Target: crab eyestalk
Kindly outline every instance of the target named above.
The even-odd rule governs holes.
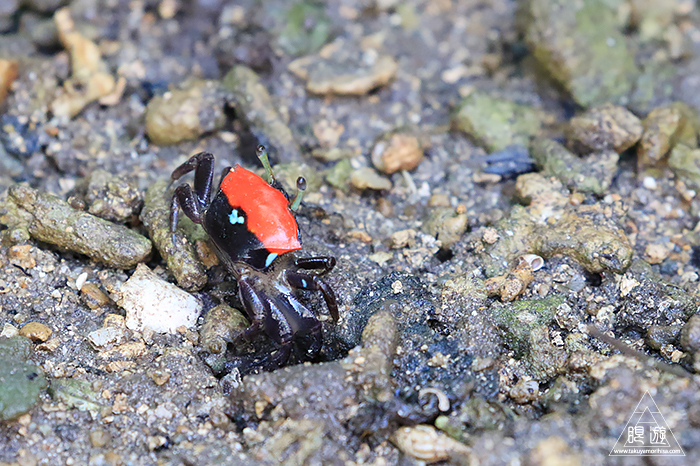
[[[305,189],[306,190],[307,185],[304,177],[299,177],[296,183],[297,191],[294,199],[290,205],[290,210],[297,211],[301,203]]]
[[[274,183],[275,178],[271,166],[269,162],[268,156],[264,146],[259,144],[256,149],[256,155],[260,160],[265,170],[266,174],[266,181],[270,184]]]

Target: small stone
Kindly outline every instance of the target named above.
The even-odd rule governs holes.
[[[391,174],[397,171],[406,170],[413,170],[419,165],[422,160],[424,155],[422,146],[418,138],[411,134],[407,133],[389,133],[381,138],[375,145],[371,154],[372,161],[374,165],[378,170],[387,174]]]
[[[88,341],[95,350],[102,351],[123,343],[126,339],[126,333],[124,329],[112,326],[106,326],[89,333],[87,336]]]
[[[24,269],[31,269],[36,266],[36,262],[31,253],[32,246],[27,244],[25,245],[16,245],[11,247],[8,252],[8,257],[11,264],[18,266]]]
[[[0,337],[0,387],[0,421],[15,419],[31,410],[38,400],[40,394],[47,385],[46,380],[40,368],[33,364],[27,362],[31,349],[31,344],[28,339],[18,336],[13,338],[6,338]]]
[[[541,168],[545,175],[554,176],[570,189],[575,189],[582,192],[589,192],[601,196],[607,193],[608,189],[617,170],[617,165],[620,155],[613,151],[608,151],[592,154],[584,158],[578,157],[561,144],[555,141],[545,138],[536,138],[530,143],[531,155],[537,166]]]
[[[60,248],[85,254],[94,259],[116,268],[132,268],[151,254],[151,241],[123,225],[117,225],[71,207],[63,200],[52,194],[37,191],[24,184],[17,184],[9,187],[6,205],[10,204],[10,212],[2,217],[2,221],[12,229],[25,227],[34,239],[59,246]]]
[[[19,335],[19,329],[13,325],[7,322],[6,321],[3,326],[2,332],[0,334],[0,338],[4,337],[5,338],[11,338]]]
[[[492,227],[487,227],[489,228],[484,229],[482,237],[483,241],[488,244],[494,244],[499,238],[498,230]]]
[[[36,343],[45,342],[51,336],[52,332],[50,328],[43,324],[39,322],[29,322],[22,327],[19,331],[19,335],[25,337],[29,338]]]
[[[423,223],[422,228],[425,233],[434,237],[442,243],[442,247],[448,249],[454,245],[460,239],[467,229],[468,223],[468,219],[466,213],[460,212],[456,209],[451,207],[439,207],[430,210],[427,218]]]
[[[700,189],[700,149],[690,147],[683,144],[677,144],[673,149],[668,160],[668,166],[685,185],[695,190]]]
[[[64,84],[62,91],[51,104],[51,108],[55,116],[65,118],[73,118],[88,104],[113,92],[116,86],[116,80],[109,72],[107,65],[102,59],[100,48],[93,42],[77,31],[70,15],[70,9],[66,7],[55,12],[54,19],[58,32],[59,39],[62,44],[71,55],[72,75]]]
[[[106,305],[110,302],[109,297],[103,292],[101,290],[97,284],[93,283],[86,283],[80,288],[81,294],[81,300],[91,309],[97,309]]]
[[[697,113],[681,102],[677,102],[670,105],[653,109],[643,121],[644,131],[637,149],[637,162],[639,170],[657,166],[676,145],[680,143],[692,148],[697,146],[696,130],[699,124]]]
[[[575,147],[580,146],[586,152],[614,151],[620,153],[634,145],[642,136],[643,126],[639,119],[629,111],[623,107],[608,103],[601,106],[592,108],[582,114],[571,119],[567,131],[567,136]]]
[[[235,108],[237,119],[241,119],[249,128],[250,132],[265,146],[270,156],[275,162],[282,163],[302,162],[301,150],[285,120],[280,114],[277,103],[274,102],[267,89],[258,76],[252,69],[241,65],[235,65],[226,75],[222,81],[224,87],[228,92],[228,98]]]
[[[14,60],[0,59],[0,105],[1,105],[10,89],[13,82],[16,78],[18,73],[18,62]]]
[[[646,246],[644,256],[645,260],[651,264],[658,264],[662,262],[669,256],[670,252],[667,246],[663,244],[655,244],[653,243]]]
[[[77,185],[74,191],[75,197],[69,198],[69,203],[74,206],[77,201],[90,213],[104,219],[118,223],[127,223],[136,219],[143,205],[143,195],[137,186],[134,178],[124,176],[114,175],[105,170],[98,169],[94,171]]]
[[[700,315],[693,315],[682,328],[680,338],[681,347],[686,351],[695,353],[700,350]]]
[[[341,136],[345,130],[344,126],[336,121],[324,119],[313,125],[313,132],[323,149],[330,149],[336,146]]]
[[[524,378],[522,378],[509,390],[509,396],[515,401],[520,404],[528,403],[536,400],[539,396],[539,385],[537,381]]]
[[[345,149],[337,147],[334,147],[329,149],[317,148],[312,151],[312,155],[316,158],[320,160],[328,162],[332,162],[350,158],[354,156],[355,152],[350,149]]]
[[[393,57],[387,55],[364,59],[362,52],[349,50],[331,54],[324,48],[319,55],[308,56],[295,60],[288,65],[288,69],[297,76],[306,81],[306,87],[309,92],[316,94],[326,95],[330,94],[359,96],[367,94],[370,90],[386,85],[395,75],[399,66]],[[332,44],[326,47],[343,48],[338,44]]]
[[[46,352],[52,352],[56,350],[60,346],[61,342],[61,338],[54,337],[43,343],[39,344],[35,348],[37,352],[41,351]]]
[[[102,429],[98,428],[91,431],[89,435],[90,440],[94,448],[101,448],[106,446],[111,440],[111,436],[109,432]]]
[[[415,239],[417,232],[412,229],[406,229],[395,232],[391,235],[392,248],[398,249],[411,246],[415,243]]]
[[[168,382],[171,376],[170,372],[163,370],[153,370],[147,372],[148,376],[153,380],[156,385],[161,386]]]
[[[163,333],[176,333],[178,327],[183,326],[189,328],[193,327],[200,313],[202,305],[195,297],[160,278],[144,264],[139,264],[134,273],[121,287],[117,304],[126,311],[126,326],[130,329],[140,331],[149,328],[156,332]]]
[[[350,179],[351,185],[360,190],[368,189],[379,190],[388,190],[392,188],[392,184],[390,180],[378,174],[375,170],[370,167],[364,167],[352,172]]]
[[[217,81],[193,81],[188,83],[180,89],[172,90],[161,96],[153,97],[147,107],[145,120],[147,133],[153,143],[159,145],[174,145],[186,140],[194,139],[207,132],[215,131],[223,127],[225,120],[222,89]]]
[[[645,188],[651,190],[655,190],[658,186],[655,178],[651,176],[645,176],[642,183],[644,187]]]

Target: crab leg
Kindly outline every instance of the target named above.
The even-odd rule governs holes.
[[[318,257],[297,258],[295,261],[295,265],[300,268],[307,270],[320,270],[322,275],[329,272],[336,266],[336,261],[335,257],[329,256],[320,256]]]
[[[315,291],[321,291],[330,313],[335,322],[339,317],[337,302],[333,289],[323,280],[317,276],[293,271],[286,271],[286,277],[289,284],[294,288]]]

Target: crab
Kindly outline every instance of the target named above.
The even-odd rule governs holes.
[[[207,233],[217,255],[237,282],[239,299],[251,323],[240,337],[249,340],[264,331],[268,337],[280,346],[275,358],[279,365],[287,361],[295,337],[312,336],[312,342],[307,350],[310,356],[317,354],[322,346],[321,322],[294,294],[295,289],[321,292],[333,320],[338,321],[338,306],[334,291],[322,277],[335,267],[336,259],[331,256],[309,257],[295,257],[294,252],[302,248],[300,234],[294,213],[299,208],[306,184],[302,176],[297,181],[297,194],[291,202],[279,182],[275,179],[263,146],[258,146],[257,154],[266,171],[266,180],[239,165],[224,170],[217,194],[211,196],[214,167],[214,156],[206,152],[198,153],[174,170],[171,176],[173,181],[194,170],[194,188],[185,183],[176,188],[172,197],[170,230],[175,244],[179,208],[195,223],[200,224]]]

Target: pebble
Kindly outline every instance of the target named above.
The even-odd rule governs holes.
[[[168,183],[165,179],[152,184],[146,193],[143,208],[140,215],[140,220],[147,229],[150,237],[161,256],[166,262],[169,270],[174,275],[178,285],[189,291],[201,289],[207,283],[207,277],[200,261],[204,256],[197,257],[194,249],[189,242],[182,238],[181,233],[176,233],[176,245],[172,240],[173,236],[170,230],[170,203],[167,195]]]
[[[457,208],[449,207],[440,207],[432,209],[429,213],[427,218],[422,225],[422,230],[429,235],[433,236],[441,242],[443,248],[449,249],[460,239],[467,229],[468,223],[468,219],[463,206],[458,206]]]
[[[622,152],[633,146],[641,138],[643,129],[641,121],[633,114],[623,107],[608,103],[591,109],[571,119],[567,131],[567,136],[574,146],[579,146],[583,152],[599,152],[612,150],[618,153]]]
[[[379,171],[389,174],[402,170],[414,170],[424,158],[424,152],[420,142],[416,136],[408,133],[388,133],[381,138],[374,146],[371,153],[372,162]]]
[[[81,298],[84,303],[91,309],[97,309],[109,303],[109,297],[94,283],[86,283],[80,288],[81,294]]]
[[[658,107],[652,110],[643,121],[644,131],[637,149],[637,160],[638,168],[643,169],[658,165],[674,146],[678,143],[682,143],[692,148],[697,146],[696,128],[698,117],[697,113],[684,104],[677,102],[668,106]]]
[[[147,134],[153,143],[161,146],[178,144],[183,141],[195,139],[205,133],[215,131],[222,128],[226,120],[224,112],[224,100],[221,85],[216,81],[193,81],[186,84],[183,88],[169,91],[162,96],[156,96],[148,103],[145,119]]]
[[[376,88],[383,86],[393,79],[398,68],[398,64],[393,57],[386,55],[367,60],[364,53],[360,50],[344,50],[334,54],[333,52],[344,47],[338,42],[327,46],[317,55],[306,56],[292,62],[288,65],[288,69],[297,76],[306,81],[306,87],[308,91],[315,94],[326,95],[332,94],[361,96]]]
[[[107,431],[98,428],[98,429],[91,431],[89,435],[90,440],[93,447],[97,448],[101,448],[105,446],[109,443],[111,439],[111,435]]]
[[[54,16],[60,42],[71,55],[72,73],[71,77],[65,81],[62,91],[50,105],[55,116],[65,118],[71,118],[77,115],[88,104],[102,97],[110,95],[116,87],[116,80],[109,72],[107,65],[102,59],[100,47],[76,30],[68,6],[56,12]]]
[[[1,105],[10,89],[13,82],[16,78],[18,73],[18,62],[14,60],[0,59],[0,103]]]
[[[1,333],[0,331],[0,337],[11,338],[20,334],[18,328],[11,324],[7,322],[5,322],[3,328]]]
[[[357,170],[353,171],[350,177],[350,183],[356,188],[360,190],[368,189],[379,190],[388,190],[392,188],[392,184],[390,180],[382,176],[370,167],[364,167]]]
[[[32,246],[28,244],[23,245],[16,245],[11,247],[8,252],[8,258],[11,264],[21,267],[24,269],[31,269],[36,266],[36,262],[31,253]]]
[[[277,105],[273,100],[269,92],[256,73],[246,66],[236,65],[226,75],[221,82],[229,94],[230,103],[235,107],[237,117],[244,121],[249,127],[250,131],[257,139],[259,143],[264,145],[273,161],[280,163],[300,162],[302,158],[300,148],[286,122],[281,116]]]
[[[696,352],[700,350],[700,316],[694,314],[686,323],[681,331],[680,340],[681,347],[686,351],[691,352]]]
[[[143,205],[143,195],[136,184],[135,179],[122,175],[115,175],[105,170],[97,169],[79,183],[75,189],[75,195],[68,199],[72,206],[86,210],[90,213],[106,220],[118,223],[125,223],[135,220]]]
[[[112,346],[120,344],[124,342],[126,338],[126,333],[124,329],[112,326],[106,326],[91,332],[87,336],[88,341],[94,349],[99,351],[111,348]]]
[[[651,264],[660,264],[669,256],[670,252],[667,246],[663,244],[657,244],[653,243],[646,246],[644,255],[644,259]]]
[[[519,404],[525,404],[536,400],[539,396],[539,386],[538,381],[522,378],[510,389],[509,393],[510,397]]]
[[[49,327],[42,323],[38,322],[30,322],[21,327],[19,331],[19,335],[25,337],[30,338],[34,343],[44,342],[48,340],[52,333],[52,331]]]
[[[124,226],[111,223],[87,213],[72,208],[64,201],[53,194],[37,191],[22,183],[10,187],[8,193],[8,214],[3,217],[3,221],[12,229],[27,231],[35,239],[59,246],[61,248],[87,255],[91,258],[116,268],[132,268],[151,254],[151,243],[147,238]]]
[[[177,333],[177,328],[181,326],[192,328],[196,322],[201,310],[202,304],[194,297],[188,293],[160,278],[145,265],[139,264],[134,273],[121,287],[117,304],[126,311],[126,325],[129,329],[139,331],[149,328],[156,332],[163,333]]]

